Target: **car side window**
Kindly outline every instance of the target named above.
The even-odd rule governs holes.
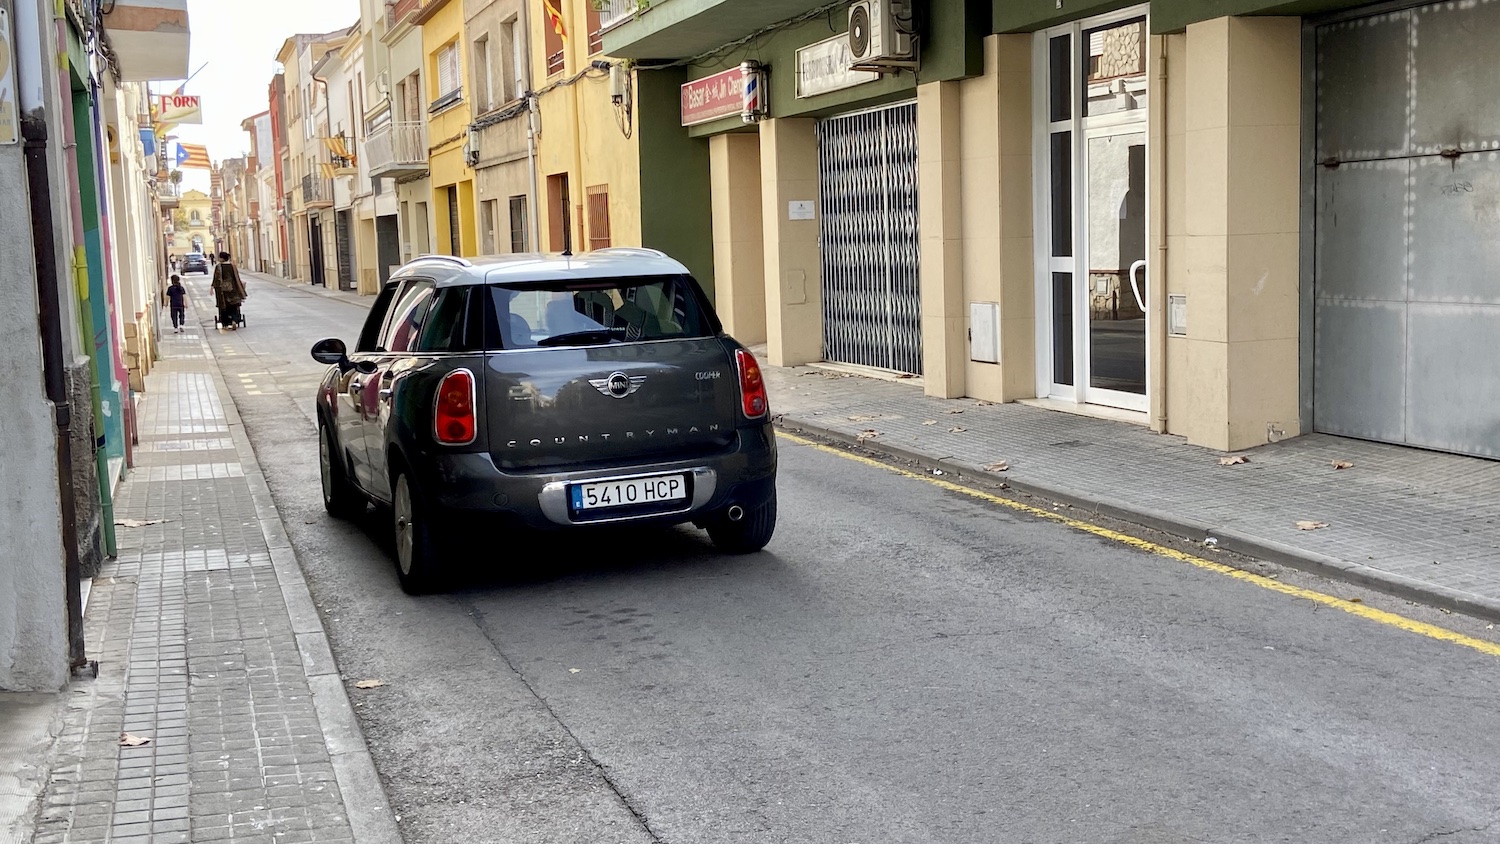
[[[356,346],[355,352],[369,353],[377,351],[381,330],[385,323],[397,290],[400,286],[400,282],[390,282],[382,289],[368,315]]]
[[[455,287],[439,291],[434,296],[433,303],[415,349],[422,352],[460,352],[472,350],[466,340],[469,287]]]
[[[425,280],[410,280],[401,291],[392,310],[380,347],[386,352],[406,352],[413,351],[432,302],[433,282]]]

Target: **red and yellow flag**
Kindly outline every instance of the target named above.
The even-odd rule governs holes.
[[[555,32],[564,40],[568,38],[565,27],[561,13],[553,0],[542,0],[544,11],[548,18]]]

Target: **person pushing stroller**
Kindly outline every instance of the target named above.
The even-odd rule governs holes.
[[[212,284],[218,310],[217,322],[220,327],[235,330],[242,321],[240,310],[242,302],[248,295],[241,277],[228,252],[220,252],[213,271]]]

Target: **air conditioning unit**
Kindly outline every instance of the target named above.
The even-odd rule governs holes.
[[[480,158],[479,139],[479,131],[471,127],[467,131],[466,141],[464,148],[464,155],[466,163],[471,167],[477,164]]]
[[[849,7],[848,16],[848,41],[851,57],[851,69],[884,72],[891,72],[904,68],[917,67],[914,0],[860,0]]]

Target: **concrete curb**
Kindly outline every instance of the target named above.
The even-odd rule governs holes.
[[[210,375],[221,399],[230,432],[250,487],[257,518],[267,542],[311,691],[314,707],[329,750],[331,762],[355,841],[376,844],[402,844],[401,835],[332,653],[330,643],[282,519],[276,507],[217,358],[205,337],[203,344],[205,355],[213,365]]]
[[[374,296],[362,297],[358,300],[349,298],[348,291],[334,291],[321,286],[286,279],[273,275],[247,270],[242,270],[242,274],[258,281],[262,281],[274,284],[290,290],[297,290],[307,292],[330,300],[343,302],[350,305],[361,307],[367,307],[365,300],[373,301]]]
[[[1131,523],[1197,542],[1213,537],[1221,549],[1335,580],[1359,585],[1385,594],[1493,622],[1500,622],[1500,601],[1422,581],[1245,533],[1054,485],[1027,481],[1007,473],[1003,478],[1008,490],[1065,504],[1081,512]],[[864,441],[805,417],[787,414],[778,417],[777,426],[899,458],[929,469],[940,469],[962,481],[964,475],[991,480],[1002,479],[979,466],[950,456],[930,454],[875,439]]]

